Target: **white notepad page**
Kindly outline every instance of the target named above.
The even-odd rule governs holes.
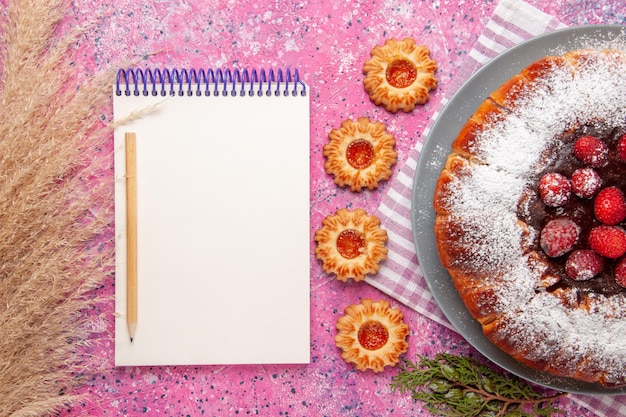
[[[310,344],[309,119],[309,95],[252,96],[138,96],[114,95],[114,110],[116,123],[134,112],[148,111],[139,118],[115,127],[116,292],[115,364],[119,366],[140,365],[263,364],[309,363]],[[133,131],[137,136],[137,225],[138,279],[137,325],[134,340],[130,341],[126,320],[126,203],[124,134]]]

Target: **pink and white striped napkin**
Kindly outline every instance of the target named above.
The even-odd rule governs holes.
[[[454,327],[447,320],[429,291],[418,262],[413,241],[411,218],[411,209],[413,178],[422,146],[421,142],[415,146],[380,205],[377,214],[389,235],[388,256],[375,278],[368,278],[367,282],[411,308],[438,323],[455,331]],[[471,75],[497,55],[525,40],[566,26],[553,17],[520,0],[501,0],[474,47],[467,56],[441,102],[441,110],[451,97]],[[626,415],[626,396],[592,396],[575,394],[569,397],[601,416],[608,415]],[[424,138],[428,135],[430,127],[422,133]],[[433,116],[433,121],[438,117],[439,110]]]

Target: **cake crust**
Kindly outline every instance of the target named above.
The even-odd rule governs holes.
[[[498,347],[523,364],[555,375],[613,387],[626,385],[626,338],[622,337],[626,329],[626,293],[611,282],[611,272],[604,271],[596,283],[578,284],[568,279],[564,272],[564,259],[546,256],[540,245],[540,233],[547,220],[575,212],[572,207],[546,209],[537,196],[537,185],[541,175],[550,170],[565,170],[569,173],[582,164],[570,161],[574,141],[583,134],[598,133],[612,150],[618,137],[626,131],[626,86],[622,79],[626,66],[626,56],[623,51],[586,49],[567,52],[560,56],[547,56],[533,62],[490,94],[467,121],[452,144],[450,153],[436,183],[433,206],[436,213],[435,236],[439,256],[469,312],[482,326],[484,334]],[[583,229],[573,249],[586,245],[588,229]]]

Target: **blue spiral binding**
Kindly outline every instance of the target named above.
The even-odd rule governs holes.
[[[246,96],[270,96],[307,95],[307,86],[300,78],[298,69],[259,69],[210,69],[171,69],[129,68],[118,70],[115,85],[115,91],[116,95],[137,96],[141,95],[164,96],[202,96]]]

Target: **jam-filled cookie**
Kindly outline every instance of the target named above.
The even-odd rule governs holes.
[[[435,73],[438,68],[437,63],[430,58],[430,52],[428,48],[422,45],[417,45],[413,39],[406,38],[400,41],[396,39],[388,39],[384,45],[374,47],[371,52],[371,58],[364,63],[363,70],[365,75],[364,82],[364,87],[373,102],[377,105],[382,105],[389,111],[394,113],[400,110],[407,112],[413,111],[416,105],[425,103],[429,98],[429,91],[435,88],[437,84]]]
[[[340,128],[331,130],[329,134],[329,142],[323,147],[323,154],[326,158],[325,169],[327,173],[334,176],[335,183],[341,187],[349,186],[352,191],[359,192],[364,188],[371,190],[376,189],[381,181],[387,180],[392,174],[391,167],[397,162],[397,154],[395,150],[395,138],[387,132],[385,125],[379,122],[372,122],[366,117],[360,117],[357,121],[349,120],[344,121]]]
[[[375,302],[367,298],[362,300],[360,304],[349,305],[345,310],[345,315],[337,320],[336,327],[338,332],[335,337],[336,346],[342,350],[341,355],[346,362],[353,363],[356,369],[362,371],[369,369],[375,372],[382,372],[385,366],[395,366],[399,361],[399,357],[407,351],[408,345],[406,338],[409,333],[409,326],[403,322],[403,313],[398,308],[391,308],[389,302],[382,300]]]
[[[380,268],[380,262],[386,259],[388,251],[385,245],[388,239],[387,232],[380,227],[380,221],[376,216],[368,215],[366,211],[362,209],[349,210],[344,208],[338,210],[335,214],[327,216],[322,223],[322,227],[316,231],[314,238],[317,243],[315,251],[316,257],[321,260],[324,271],[335,274],[337,279],[345,282],[351,278],[358,282],[364,280],[367,274],[375,274]]]

